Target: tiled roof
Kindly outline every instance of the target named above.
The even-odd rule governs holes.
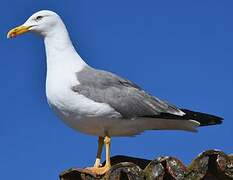
[[[117,156],[110,158],[113,165],[109,172],[107,172],[104,176],[98,177],[94,175],[86,173],[81,169],[73,168],[63,172],[60,175],[60,180],[80,180],[84,179],[93,180],[101,179],[102,180],[106,179],[115,180],[154,180],[213,180],[233,180],[233,155],[227,155],[221,151],[215,150],[209,150],[202,153],[197,157],[193,160],[189,166],[185,166],[182,162],[176,158],[172,157],[160,157],[152,161],[144,159],[122,156]]]

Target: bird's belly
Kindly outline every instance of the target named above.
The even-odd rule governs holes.
[[[183,120],[179,122],[172,120],[151,119],[150,118],[142,119],[138,118],[134,119],[123,119],[120,114],[113,109],[108,104],[96,102],[81,95],[77,93],[70,91],[64,90],[62,91],[54,91],[46,92],[49,103],[51,107],[60,118],[64,122],[70,127],[83,133],[99,136],[105,136],[107,132],[111,136],[131,136],[139,134],[145,130],[154,129],[179,129],[188,130]]]
[[[119,118],[122,116],[107,104],[96,102],[90,99],[71,90],[67,89],[68,90],[56,91],[47,91],[46,93],[49,105],[54,111],[67,125],[76,130],[80,131],[84,133],[95,135],[102,135],[106,129],[106,124],[100,123],[100,119],[106,119]]]

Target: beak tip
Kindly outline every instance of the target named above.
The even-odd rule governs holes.
[[[7,33],[7,39],[10,39],[14,37],[16,35],[10,31]]]

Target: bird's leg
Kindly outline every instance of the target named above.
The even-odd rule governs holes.
[[[106,136],[104,140],[104,141],[106,148],[106,162],[104,168],[108,170],[107,171],[109,170],[111,166],[110,159],[110,148],[111,138],[108,136]]]
[[[100,165],[102,151],[104,142],[104,138],[103,137],[99,137],[98,142],[98,148],[97,152],[96,159],[94,166],[95,167],[97,168],[101,166],[101,163]]]
[[[101,137],[99,139],[99,146],[98,148],[96,161],[94,167],[86,168],[86,170],[90,171],[90,172],[98,175],[102,175],[106,173],[111,167],[110,158],[110,143],[111,139],[108,135],[106,136],[105,137],[105,138],[100,139]],[[105,167],[100,167],[100,158],[102,150],[103,142],[104,142],[106,149],[106,162],[104,166]]]

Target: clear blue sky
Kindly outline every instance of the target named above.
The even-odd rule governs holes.
[[[233,152],[233,60],[233,2],[225,0],[182,0],[178,1],[170,0],[159,1],[155,0],[122,0],[114,1],[104,0],[100,1],[80,0],[42,0],[38,1],[24,0],[16,0],[12,1],[2,0],[1,4],[0,19],[0,64],[1,100],[0,107],[1,111],[0,130],[0,165],[1,179],[6,179],[43,180],[58,179],[58,175],[61,171],[71,167],[91,166],[95,157],[97,145],[95,137],[78,133],[69,128],[56,117],[47,104],[45,94],[45,77],[46,67],[43,40],[31,34],[27,34],[12,40],[6,40],[6,34],[9,29],[24,22],[34,12],[43,9],[47,9],[55,11],[61,15],[70,33],[72,40],[81,56],[92,66],[114,72],[135,82],[152,94],[179,106],[222,116],[226,119],[222,125],[200,128],[199,133],[158,131],[148,132],[135,138],[113,138],[112,155],[126,155],[152,159],[161,155],[169,155],[177,157],[188,163],[202,151],[215,148],[220,149],[227,153]]]

